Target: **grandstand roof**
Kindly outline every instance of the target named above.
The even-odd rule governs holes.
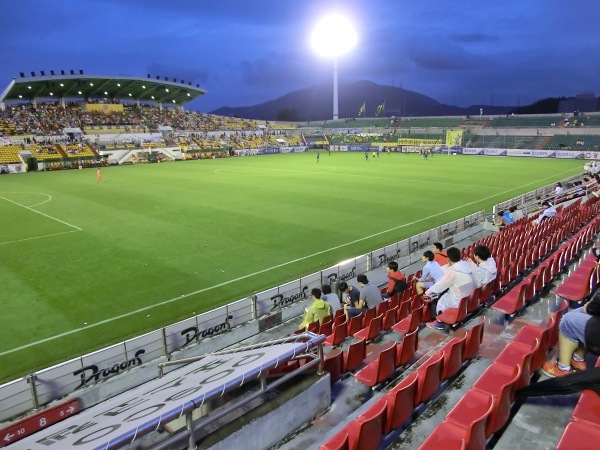
[[[7,101],[18,101],[38,99],[66,98],[73,99],[94,99],[105,98],[121,100],[132,100],[183,105],[206,93],[206,91],[191,83],[158,80],[147,78],[108,76],[80,75],[37,76],[14,78],[0,95],[0,102]]]

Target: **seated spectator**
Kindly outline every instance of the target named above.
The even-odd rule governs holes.
[[[521,219],[525,216],[522,210],[518,209],[517,206],[514,205],[509,208],[509,213],[511,217],[515,222]]]
[[[346,318],[348,318],[356,316],[362,313],[366,309],[377,306],[382,301],[382,297],[378,288],[374,285],[370,284],[366,275],[362,274],[357,277],[357,279],[360,289],[359,300],[352,305],[345,305]]]
[[[322,299],[326,301],[330,305],[332,314],[341,309],[341,304],[339,296],[335,293],[332,293],[331,286],[330,284],[323,284],[321,288],[322,292]]]
[[[395,261],[389,261],[386,268],[388,279],[386,290],[382,297],[386,299],[400,293],[405,290],[407,286],[405,277],[403,273],[398,270],[398,263]]]
[[[448,264],[448,258],[447,253],[443,251],[443,247],[441,243],[439,242],[434,242],[432,246],[432,250],[434,254],[434,259],[442,268]]]
[[[428,289],[425,293],[423,300],[430,303],[433,317],[436,317],[448,308],[457,308],[461,299],[468,296],[475,290],[476,286],[471,267],[469,263],[461,259],[461,253],[459,249],[455,247],[450,247],[447,252],[449,261],[449,265],[441,279]],[[445,328],[444,324],[436,320],[426,323],[427,327],[441,330]]]
[[[436,282],[440,280],[444,272],[439,264],[434,259],[435,256],[433,252],[428,250],[423,253],[421,260],[425,264],[422,270],[422,274],[415,286],[416,291],[419,295],[423,293],[425,289],[427,289],[434,285]]]
[[[341,281],[338,286],[344,307],[345,309],[346,305],[353,306],[358,303],[360,297],[360,293],[358,289],[352,285],[348,285],[346,281]]]
[[[544,201],[542,204],[545,208],[540,214],[534,221],[534,225],[539,225],[543,220],[555,217],[557,212],[553,205],[548,201]]]
[[[483,245],[477,245],[474,250],[474,254],[475,262],[469,258],[465,259],[471,266],[472,272],[473,270],[474,279],[478,287],[484,286],[493,281],[497,275],[497,266],[493,257],[491,257],[491,253],[488,247]]]
[[[571,373],[573,369],[578,370],[586,370],[586,365],[584,359],[586,347],[594,348],[596,351],[600,346],[600,295],[597,294],[586,304],[581,308],[576,309],[563,315],[559,325],[558,348],[558,360],[551,362],[547,362],[543,365],[542,369],[545,374],[550,377],[559,377]]]
[[[320,288],[313,288],[311,292],[313,303],[305,309],[304,318],[302,322],[299,326],[299,329],[308,329],[309,324],[318,320],[321,325],[324,318],[331,315],[331,309],[328,303],[320,298],[322,294]]]
[[[506,211],[502,210],[497,213],[497,216],[495,225],[499,227],[500,228],[502,228],[514,222],[514,220],[510,215],[508,211]]]

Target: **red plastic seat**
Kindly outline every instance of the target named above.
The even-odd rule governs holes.
[[[351,344],[346,352],[344,352],[344,371],[347,372],[352,371],[358,368],[362,363],[366,357],[366,340],[363,339],[355,343]]]
[[[554,348],[557,344],[558,340],[559,328],[559,324],[564,312],[568,307],[568,302],[563,300],[560,304],[558,309],[550,316],[554,318],[554,322],[553,327],[549,330],[547,347],[550,349]]]
[[[332,332],[333,323],[330,319],[330,321],[322,323],[319,328],[319,333],[317,334],[322,334],[326,336],[330,335]]]
[[[461,426],[467,430],[466,440],[465,444],[467,449],[480,450],[485,448],[486,440],[486,425],[493,410],[494,405],[493,396],[489,394],[474,393],[474,391],[468,391],[446,417],[444,421]]]
[[[382,351],[374,361],[370,363],[354,375],[355,379],[368,386],[372,387],[390,378],[394,372],[395,366],[395,358],[396,346],[395,344],[390,347]]]
[[[498,278],[497,276],[496,280],[490,281],[487,285],[483,286],[482,291],[480,297],[480,304],[482,304],[488,302],[491,298],[494,291],[494,286]]]
[[[492,364],[479,378],[473,386],[472,390],[482,392],[494,396],[494,407],[488,420],[486,431],[486,435],[488,436],[502,428],[508,419],[516,385],[521,375],[521,370],[520,366],[508,367],[501,364]]]
[[[456,375],[461,367],[463,362],[462,356],[466,339],[465,335],[461,338],[454,338],[443,347],[442,350],[444,354],[443,367],[441,374],[441,381],[446,380]]]
[[[390,431],[398,428],[402,425],[412,416],[414,403],[418,388],[418,380],[417,375],[414,371],[406,377],[386,394],[388,408],[387,409],[387,418],[384,430],[386,434]]]
[[[407,364],[412,361],[418,348],[418,330],[414,330],[414,331],[405,335],[402,340],[397,346],[396,356],[395,363],[396,367],[402,366]]]
[[[347,327],[346,322],[341,323],[341,324],[334,326],[331,334],[327,336],[323,345],[332,346],[338,345],[346,339],[347,335]]]
[[[377,306],[376,313],[377,316],[381,315],[385,315],[390,306],[390,302],[388,300],[384,300],[386,301],[383,301]]]
[[[382,330],[386,331],[391,329],[392,327],[396,322],[396,317],[399,307],[397,306],[394,307],[389,309],[385,313],[382,325]]]
[[[581,421],[589,423],[597,427],[600,427],[600,395],[591,390],[584,390],[571,416],[577,421]]]
[[[557,296],[571,301],[580,302],[590,295],[593,286],[594,276],[596,276],[597,268],[595,266],[591,268],[584,268],[585,270],[580,275],[572,274],[557,288],[556,293]]]
[[[363,328],[367,327],[370,323],[376,316],[376,309],[377,308],[373,307],[366,310],[365,310],[362,324],[361,328]]]
[[[350,440],[350,448],[358,450],[376,450],[382,438],[383,430],[386,419],[387,402],[377,405],[377,408],[372,407],[359,416],[353,421],[348,424]]]
[[[463,352],[463,361],[468,360],[474,357],[478,352],[483,339],[484,328],[485,320],[485,315],[479,324],[476,325],[469,330],[466,331],[465,336],[465,346]]]
[[[364,313],[361,313],[360,315],[352,317],[347,321],[347,335],[353,335],[361,329],[363,328],[362,323],[363,323]]]
[[[418,392],[415,398],[415,406],[419,404],[427,401],[431,398],[438,388],[440,384],[444,353],[440,351],[431,356],[425,363],[416,370],[418,378]]]
[[[319,321],[317,320],[307,325],[307,331],[312,332],[316,334],[318,334],[318,332],[320,325]]]
[[[491,306],[492,309],[511,315],[521,310],[524,306],[525,300],[526,289],[528,285],[528,281],[522,281],[519,285],[510,291],[502,297]]]
[[[466,318],[467,314],[467,310],[469,302],[469,296],[460,299],[459,304],[457,308],[451,308],[447,309],[437,316],[437,321],[445,323],[449,325],[454,325],[462,321]]]
[[[333,326],[335,329],[335,326],[339,325],[346,322],[346,317],[342,310],[337,310],[339,311],[337,312],[342,311],[342,314],[340,315],[336,315],[333,322]]]
[[[335,324],[335,319],[342,317],[345,318],[345,314],[343,308],[337,309],[334,315],[334,322]]]
[[[330,381],[332,385],[335,382],[340,379],[343,372],[343,366],[344,356],[342,350],[336,349],[324,355],[324,370],[330,373]]]
[[[536,338],[532,346],[517,342],[510,342],[495,359],[494,363],[504,365],[511,368],[518,365],[522,368],[520,377],[516,384],[516,389],[519,389],[529,384],[531,377],[531,365],[533,357],[539,346],[539,342]]]
[[[412,311],[408,317],[402,320],[392,327],[393,330],[397,332],[402,334],[406,334],[413,331],[418,329],[421,322],[423,307],[424,309],[424,305],[420,305],[422,306]]]
[[[554,327],[554,323],[555,319],[551,316],[548,320],[547,326],[545,328],[529,325],[525,325],[517,334],[512,341],[523,343],[532,346],[536,338],[539,342],[539,345],[534,354],[531,365],[531,372],[535,371],[541,368],[546,359],[546,355],[548,348],[550,330]]]
[[[588,450],[597,448],[600,441],[600,427],[583,422],[576,421],[568,424],[565,429],[555,450]]]
[[[469,300],[467,310],[470,313],[475,312],[479,307],[481,302],[481,298],[482,292],[483,291],[482,287],[477,287],[472,293],[469,298]]]
[[[379,315],[371,320],[368,326],[362,329],[353,334],[356,339],[365,339],[368,341],[374,340],[373,339],[378,336],[382,329],[383,315]]]
[[[411,302],[412,301],[408,300],[401,303],[400,304],[397,313],[396,318],[396,322],[399,322],[409,316],[411,309]]]

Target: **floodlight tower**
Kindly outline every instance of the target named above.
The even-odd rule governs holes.
[[[319,54],[333,59],[333,120],[339,119],[338,106],[338,62],[337,58],[341,55],[351,50],[357,44],[357,35],[351,23],[346,18],[339,15],[331,15],[321,20],[317,25],[312,33],[311,42],[313,49]]]

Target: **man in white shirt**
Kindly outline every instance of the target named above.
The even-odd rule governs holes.
[[[424,300],[430,302],[433,308],[432,312],[434,316],[440,314],[447,309],[458,307],[461,299],[470,295],[476,289],[476,283],[473,277],[473,273],[469,262],[461,260],[461,252],[457,247],[452,247],[447,250],[447,254],[449,259],[448,267],[445,271],[441,279],[428,289],[425,294]],[[426,323],[427,327],[437,329],[445,329],[444,324],[436,320]],[[434,300],[439,297],[439,300]]]
[[[477,245],[474,250],[474,254],[475,262],[468,258],[465,260],[469,263],[471,267],[477,287],[481,287],[486,285],[495,279],[497,275],[497,268],[496,263],[493,257],[491,257],[491,253],[488,247],[483,245]]]

